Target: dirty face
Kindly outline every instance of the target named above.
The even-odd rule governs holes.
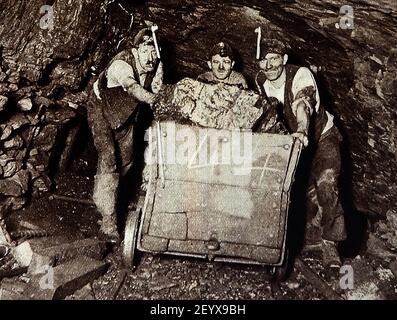
[[[209,67],[213,72],[214,76],[219,80],[224,80],[228,78],[231,73],[232,69],[234,65],[234,61],[229,57],[222,57],[218,54],[215,54],[217,55],[212,56],[211,61],[208,62]]]
[[[268,80],[273,81],[278,79],[281,75],[284,69],[284,67],[287,61],[288,57],[287,55],[282,56],[281,54],[275,53],[268,53],[263,59],[259,61],[259,66],[264,72]]]
[[[155,49],[154,45],[141,43],[143,44],[140,44],[137,50],[138,52],[138,57],[140,65],[141,65],[145,72],[149,72],[153,71],[156,65],[157,59],[156,49]]]

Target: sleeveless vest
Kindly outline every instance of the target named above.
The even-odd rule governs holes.
[[[296,118],[292,110],[293,97],[292,88],[293,80],[297,72],[300,67],[298,66],[286,64],[285,68],[286,72],[286,77],[284,97],[284,106],[279,108],[283,110],[278,110],[278,114],[281,114],[284,121],[283,121],[287,128],[290,133],[296,132],[298,126]],[[310,122],[309,135],[313,135],[316,142],[318,142],[320,138],[321,134],[327,123],[328,119],[324,108],[320,103],[319,109],[314,111]],[[257,74],[256,80],[260,94],[264,96],[268,99],[267,95],[263,86],[266,79],[265,75],[261,72]]]
[[[136,117],[138,108],[140,101],[131,95],[121,86],[110,88],[107,87],[107,72],[110,65],[117,60],[121,60],[130,65],[133,69],[135,80],[147,90],[151,92],[151,84],[155,75],[158,64],[155,68],[154,71],[147,74],[144,84],[141,84],[138,70],[137,70],[135,58],[131,50],[124,50],[116,55],[110,62],[103,72],[102,71],[98,78],[98,85],[103,104],[103,109],[104,115],[109,122],[112,129],[116,129],[120,127],[130,119]]]

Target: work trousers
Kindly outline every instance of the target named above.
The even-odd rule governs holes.
[[[344,212],[340,200],[339,183],[339,179],[341,168],[341,154],[340,150],[342,138],[337,128],[334,126],[325,132],[321,137],[312,159],[312,164],[310,173],[309,186],[307,194],[307,218],[306,241],[310,243],[315,243],[323,239],[333,241],[341,241],[346,239],[346,232]]]
[[[112,128],[104,115],[103,110],[102,100],[99,100],[94,93],[91,93],[88,103],[87,109],[88,119],[88,123],[91,129],[94,142],[98,155],[97,171],[97,175],[101,174],[118,173],[123,176],[127,173],[133,162],[133,149],[134,127],[134,121],[133,117],[119,128],[115,129]]]

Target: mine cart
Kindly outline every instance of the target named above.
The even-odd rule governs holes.
[[[284,267],[288,258],[286,247],[287,220],[289,207],[291,186],[301,150],[301,143],[290,135],[256,133],[232,130],[209,129],[166,122],[158,122],[149,129],[149,146],[145,155],[147,164],[144,173],[146,194],[139,199],[137,209],[129,213],[126,224],[123,252],[123,257],[126,265],[133,266],[135,249],[145,252],[204,258],[217,261],[265,265],[278,272]]]

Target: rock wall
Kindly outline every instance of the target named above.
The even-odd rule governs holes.
[[[28,98],[33,100],[32,117],[37,112],[38,104],[34,103],[34,98],[41,97],[49,99],[55,108],[84,108],[87,96],[87,89],[94,73],[101,69],[115,52],[125,46],[126,40],[146,19],[159,24],[163,47],[162,55],[165,63],[167,82],[173,83],[187,76],[195,78],[198,74],[206,70],[206,59],[209,48],[217,41],[226,40],[238,51],[238,69],[247,76],[251,85],[258,67],[255,58],[256,35],[253,30],[261,25],[264,37],[274,34],[291,45],[293,53],[291,61],[311,68],[315,74],[322,91],[322,99],[327,108],[335,114],[347,143],[349,159],[348,177],[352,182],[354,204],[361,211],[384,216],[394,210],[397,196],[396,170],[397,138],[396,120],[397,84],[396,78],[397,62],[397,3],[393,0],[369,1],[353,0],[348,2],[353,9],[354,29],[342,29],[340,8],[347,3],[341,0],[298,0],[294,1],[268,0],[223,0],[201,1],[197,0],[125,1],[115,1],[83,0],[74,2],[63,0],[35,0],[29,1],[3,0],[0,4],[0,43],[1,51],[0,94],[9,100],[7,113],[21,114],[16,102]],[[48,22],[46,13],[40,13],[41,5],[52,5],[54,13],[53,28]],[[0,115],[2,126],[10,123],[3,111]]]
[[[26,204],[26,196],[30,191],[34,194],[49,191],[51,186],[50,172],[51,160],[58,150],[57,146],[63,143],[62,134],[65,130],[65,125],[77,116],[75,111],[69,108],[53,105],[51,101],[41,97],[35,97],[32,101],[29,95],[15,103],[18,109],[8,111],[7,103],[1,115],[0,127],[1,131],[0,142],[1,147],[0,152],[0,214],[9,209],[20,209]],[[34,105],[38,107],[36,111],[32,111]]]

